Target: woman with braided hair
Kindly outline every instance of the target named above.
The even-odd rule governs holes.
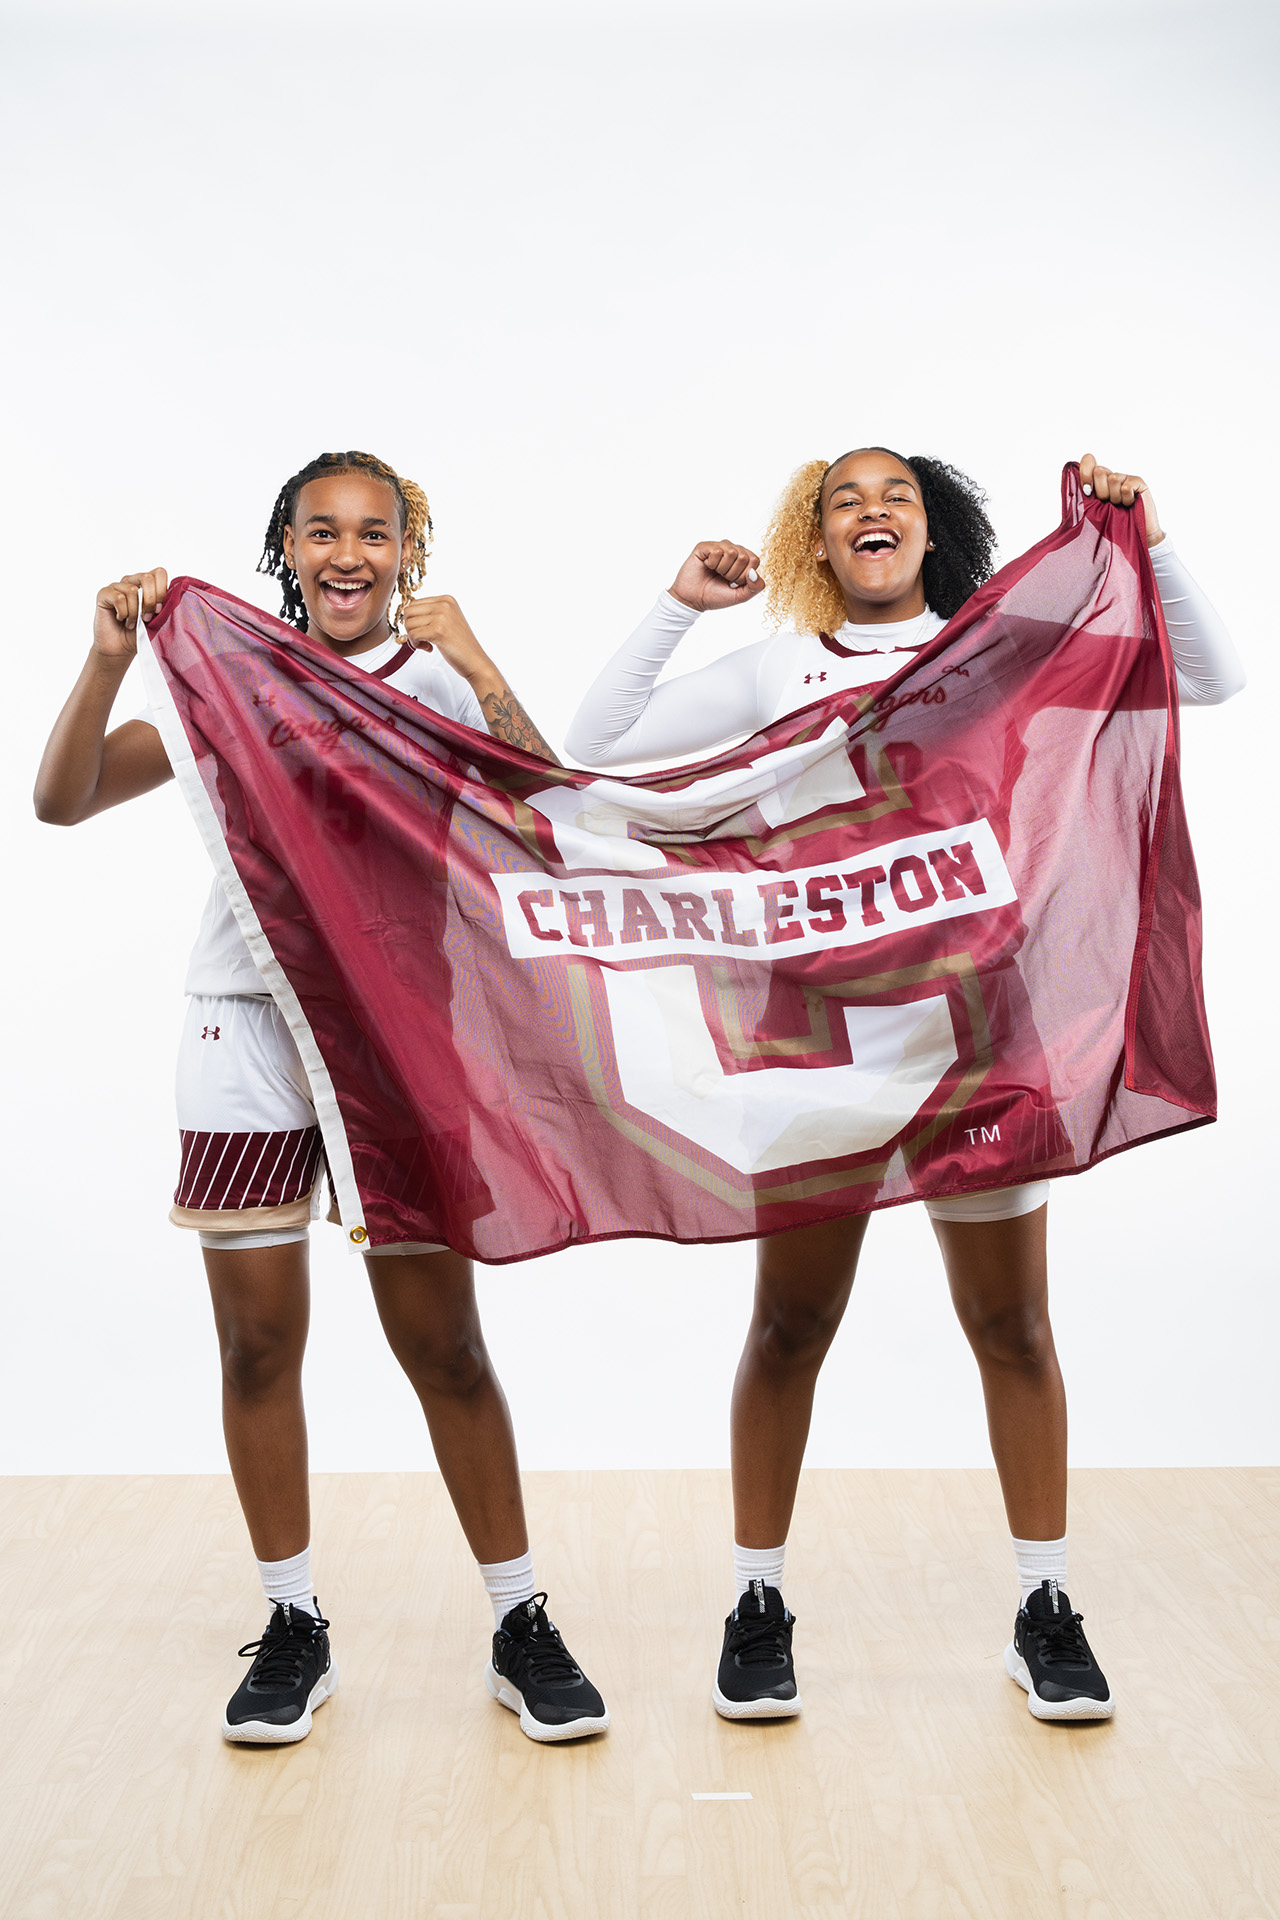
[[[303,1739],[338,1678],[311,1579],[307,1436],[300,1380],[309,1316],[308,1231],[318,1205],[322,1155],[311,1091],[291,1034],[249,952],[221,885],[214,881],[185,984],[190,997],[176,1077],[183,1159],[171,1220],[199,1233],[222,1354],[224,1428],[231,1468],[272,1612],[244,1681],[228,1704],[222,1728],[228,1740],[285,1745]],[[365,1256],[380,1322],[424,1409],[436,1457],[493,1605],[496,1631],[485,1683],[534,1740],[558,1741],[604,1730],[609,1718],[602,1699],[569,1654],[536,1594],[511,1419],[481,1331],[470,1263],[445,1246],[399,1244]],[[276,500],[259,568],[282,584],[284,618],[344,658],[446,716],[552,761],[553,755],[450,596],[412,598],[423,577],[433,525],[423,490],[368,454],[325,453],[288,479]],[[173,775],[155,723],[147,712],[106,733],[111,706],[136,649],[138,619],[151,619],[165,598],[168,575],[158,569],[124,576],[98,593],[90,657],[50,737],[36,785],[36,810],[42,820],[71,825],[157,787]]]
[[[699,543],[654,608],[590,689],[566,737],[571,757],[590,767],[682,758],[719,748],[841,689],[874,686],[910,662],[991,573],[995,538],[977,485],[951,466],[873,446],[799,468],[774,511],[761,558],[728,540]],[[1006,1665],[1038,1719],[1109,1718],[1112,1697],[1065,1594],[1067,1461],[1065,1397],[1048,1312],[1046,1253],[1047,1182],[925,1202],[942,1252],[955,1308],[980,1369],[992,1446],[1013,1538],[1021,1596]],[[719,1714],[732,1719],[788,1717],[801,1711],[792,1658],[792,1618],[781,1597],[785,1550],[818,1373],[847,1304],[868,1219],[862,1215],[775,1234],[758,1242],[755,1306],[733,1393],[732,1436],[737,1602],[728,1620],[712,1699]],[[1143,479],[1107,469],[1085,454],[1080,465],[1085,491],[1126,508],[1144,494],[1147,540],[1171,642],[1182,704],[1215,705],[1236,693],[1245,678],[1223,625],[1173,553]],[[771,614],[794,627],[657,686],[657,675],[701,612],[735,604],[767,590]]]

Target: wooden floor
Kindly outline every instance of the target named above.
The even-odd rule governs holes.
[[[482,1689],[489,1609],[435,1476],[340,1476],[317,1480],[316,1566],[343,1680],[305,1744],[281,1750],[228,1749],[217,1732],[222,1704],[241,1676],[235,1650],[265,1619],[229,1482],[212,1478],[2,1479],[0,1914],[14,1920],[624,1920],[813,1920],[853,1914],[873,1919],[1247,1920],[1280,1914],[1280,1470],[1079,1472],[1074,1481],[1072,1589],[1120,1703],[1110,1726],[1040,1726],[1001,1666],[1012,1611],[1009,1557],[992,1475],[978,1472],[815,1472],[805,1478],[788,1573],[806,1712],[799,1722],[732,1727],[713,1716],[708,1691],[729,1591],[727,1477],[709,1472],[528,1476],[537,1569],[568,1642],[608,1696],[614,1730],[578,1747],[536,1748]]]

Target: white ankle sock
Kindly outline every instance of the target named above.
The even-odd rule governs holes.
[[[477,1563],[494,1611],[495,1627],[500,1626],[505,1614],[521,1602],[532,1598],[535,1592],[532,1556],[530,1551],[521,1556],[499,1563]]]
[[[1066,1584],[1067,1562],[1067,1535],[1055,1540],[1026,1540],[1013,1537],[1012,1542],[1016,1560],[1022,1602],[1046,1580],[1054,1580],[1062,1587]]]
[[[291,1605],[319,1617],[311,1586],[310,1551],[309,1546],[295,1556],[277,1561],[257,1561],[264,1592],[268,1600],[274,1605]]]
[[[738,1597],[747,1591],[753,1579],[760,1579],[768,1586],[780,1590],[783,1578],[785,1555],[785,1542],[779,1546],[762,1550],[743,1548],[735,1542],[733,1549],[734,1572]]]

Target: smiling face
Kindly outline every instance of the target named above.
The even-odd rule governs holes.
[[[341,471],[308,481],[299,491],[291,526],[283,529],[284,561],[295,570],[308,615],[309,628],[338,653],[346,655],[370,649],[388,636],[388,615],[401,566],[408,561],[408,541],[402,529],[397,494],[389,482],[367,473]]]
[[[829,566],[844,597],[847,618],[856,624],[877,624],[910,618],[925,611],[922,567],[928,544],[928,525],[919,483],[906,465],[884,451],[867,449],[849,453],[831,469],[823,489],[815,555]]]

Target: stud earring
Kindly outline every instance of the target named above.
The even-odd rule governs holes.
[[[816,558],[821,561],[825,559],[825,549],[818,549],[816,552]]]

